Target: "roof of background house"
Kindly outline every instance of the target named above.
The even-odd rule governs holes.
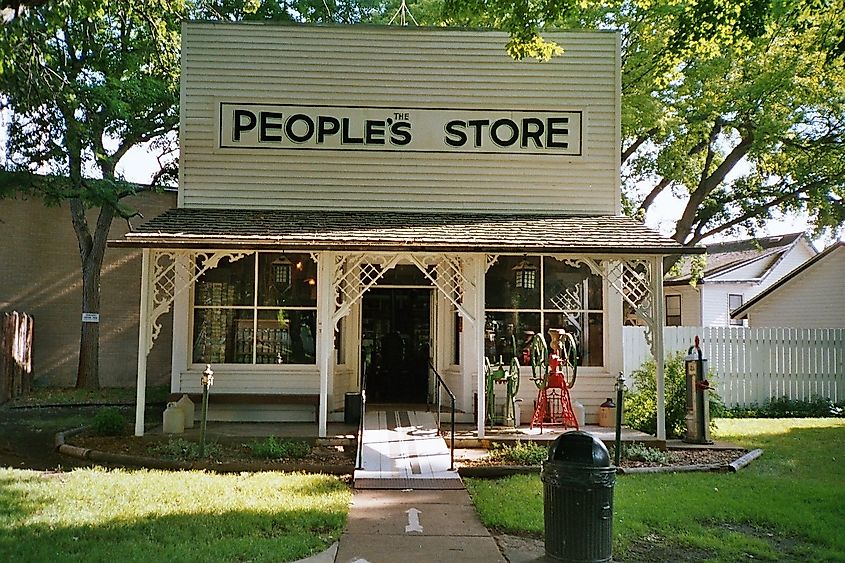
[[[775,265],[783,255],[797,243],[804,236],[803,232],[789,234],[722,242],[705,245],[707,264],[699,283],[731,270],[759,260],[765,260],[763,271],[767,271]],[[666,278],[667,285],[678,285],[688,283],[691,277],[690,273],[691,265],[687,260],[682,266],[681,275]]]
[[[731,318],[744,318],[750,308],[799,275],[811,267],[817,264],[834,253],[839,249],[845,248],[845,242],[841,241],[832,245],[808,260],[800,266],[749,300],[731,313]]]

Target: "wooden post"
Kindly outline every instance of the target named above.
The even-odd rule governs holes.
[[[318,409],[318,437],[327,437],[327,421],[330,379],[332,375],[334,363],[334,306],[333,279],[335,254],[330,252],[323,252],[318,255],[317,270],[317,334],[317,348],[318,364],[320,375],[320,401]]]
[[[150,344],[149,309],[151,288],[150,283],[150,272],[151,268],[150,257],[150,249],[145,248],[142,252],[142,269],[141,274],[140,297],[139,327],[136,404],[135,436],[144,436],[145,410],[145,396],[147,361],[148,348]]]
[[[484,305],[485,297],[484,292],[485,288],[486,258],[484,254],[473,255],[469,263],[468,270],[465,274],[470,283],[474,285],[470,312],[474,317],[472,328],[472,336],[473,361],[477,378],[477,432],[478,438],[485,438],[486,388],[484,358],[484,334],[485,324]],[[468,328],[464,323],[464,331]]]
[[[665,388],[665,379],[664,362],[665,358],[663,328],[664,323],[663,282],[663,257],[657,256],[652,259],[652,328],[652,350],[656,367],[657,422],[657,439],[666,440]]]

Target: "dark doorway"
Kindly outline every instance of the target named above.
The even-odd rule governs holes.
[[[367,364],[367,389],[368,401],[398,403],[425,403],[427,394],[430,335],[430,312],[431,290],[420,288],[373,288],[364,295],[362,305],[362,353]]]

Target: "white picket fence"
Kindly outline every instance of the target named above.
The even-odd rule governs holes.
[[[700,338],[703,355],[707,360],[711,381],[727,406],[746,406],[785,396],[797,400],[807,400],[816,396],[825,397],[837,402],[845,400],[845,329],[756,328],[738,327],[664,327],[664,344],[667,357],[677,351],[687,352],[697,334]],[[645,341],[645,327],[623,327],[624,369],[627,376],[651,357],[651,351]]]

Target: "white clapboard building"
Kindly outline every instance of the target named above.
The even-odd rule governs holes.
[[[178,205],[113,244],[144,248],[136,433],[143,433],[145,359],[158,334],[162,313],[173,309],[172,393],[199,393],[203,368],[211,363],[214,375],[212,416],[220,420],[267,421],[315,421],[322,436],[329,421],[343,419],[347,394],[358,392],[366,370],[369,401],[423,403],[432,398],[438,373],[456,396],[460,416],[484,431],[484,357],[511,356],[510,334],[521,343],[527,334],[562,327],[576,335],[582,363],[572,394],[594,422],[599,404],[611,395],[621,365],[622,300],[632,305],[650,328],[663,326],[662,259],[686,250],[620,213],[620,53],[617,33],[577,32],[550,35],[565,51],[549,62],[515,61],[504,52],[507,35],[491,32],[356,26],[335,27],[190,22],[183,31],[181,101],[181,172]],[[537,393],[525,366],[519,395],[531,406]],[[660,351],[663,333],[656,329],[652,343]]]

